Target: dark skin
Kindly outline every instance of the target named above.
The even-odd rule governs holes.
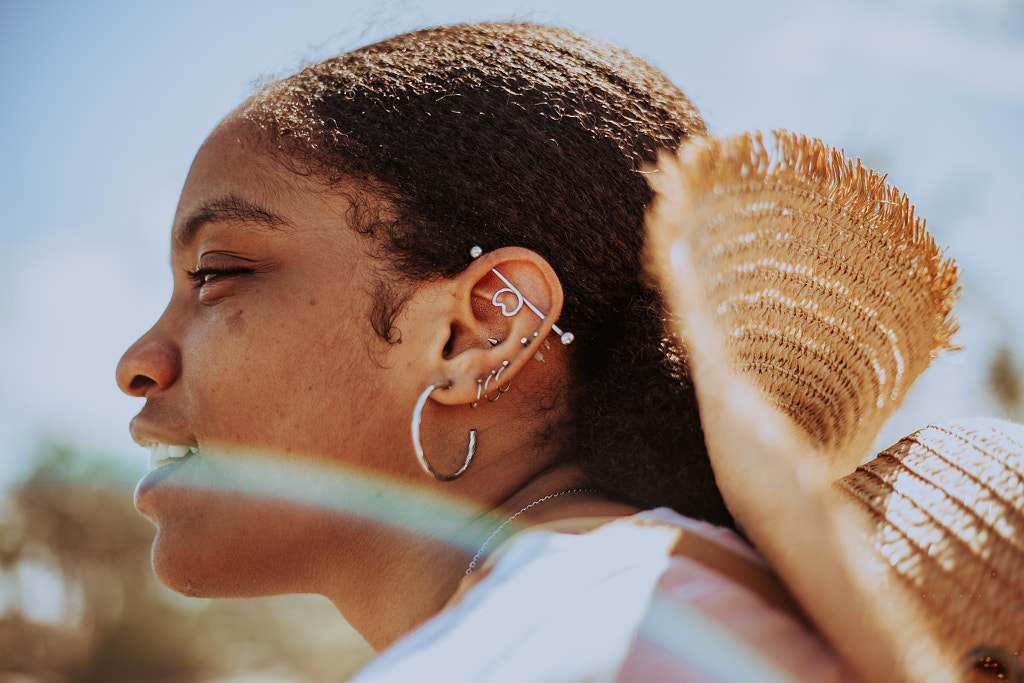
[[[337,227],[349,200],[289,172],[246,143],[238,116],[230,115],[200,149],[184,187],[174,222],[171,259],[175,284],[170,303],[156,325],[126,352],[116,372],[122,390],[147,402],[130,427],[140,445],[170,444],[199,452],[146,478],[137,493],[136,506],[159,527],[153,552],[155,570],[162,582],[188,595],[241,597],[313,591],[327,596],[376,649],[384,647],[441,609],[457,590],[473,552],[378,521],[326,513],[319,508],[183,485],[212,467],[235,467],[259,479],[254,452],[279,462],[311,465],[330,475],[355,470],[467,502],[501,520],[546,495],[590,485],[578,466],[560,462],[561,444],[541,445],[536,437],[565,407],[536,411],[537,396],[558,396],[557,387],[571,381],[561,346],[553,342],[542,363],[533,360],[561,312],[561,285],[548,263],[531,251],[509,247],[486,253],[455,278],[425,283],[412,290],[396,322],[402,342],[392,346],[375,335],[368,321],[371,285],[378,263],[367,255],[367,238]],[[436,481],[420,469],[410,444],[409,423],[412,408],[425,386],[443,381],[449,388],[434,391],[423,411],[422,440],[433,464],[442,472],[457,469],[470,427],[478,430],[480,447],[467,474],[449,484]],[[578,493],[547,500],[518,519],[526,524],[579,516],[616,517],[636,511],[595,493]],[[491,303],[491,295],[504,285],[490,272],[493,267],[511,280],[547,316],[542,319],[527,311],[505,318]],[[508,360],[502,381],[512,380],[514,389],[473,409],[479,380]]]
[[[706,128],[685,95],[650,66],[624,52],[561,29],[518,23],[446,26],[398,36],[311,66],[255,95],[243,108],[255,142],[283,166],[302,176],[315,176],[326,191],[350,192],[355,211],[343,219],[360,234],[372,235],[380,269],[371,321],[377,335],[397,344],[403,332],[397,325],[407,284],[456,277],[471,263],[469,248],[523,247],[543,256],[558,274],[565,302],[557,321],[580,337],[569,351],[573,380],[546,385],[572,398],[538,392],[532,409],[545,411],[568,399],[562,435],[542,435],[562,444],[562,456],[581,462],[588,477],[613,498],[646,508],[666,505],[685,515],[726,526],[733,524],[714,482],[680,340],[666,337],[664,296],[643,273],[644,212],[652,196],[642,169],[655,161],[656,150],[673,148]]]

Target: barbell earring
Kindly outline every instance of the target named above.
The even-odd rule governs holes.
[[[524,305],[542,320],[547,316],[525,297],[517,287],[500,272],[493,268],[490,271],[506,285],[494,293],[491,299],[492,306],[498,307],[504,317],[511,317],[517,314]],[[563,330],[556,324],[552,324],[551,329],[559,338],[563,345],[570,345],[574,339],[574,334]],[[483,248],[474,245],[470,250],[470,254],[473,259],[479,258],[483,253]],[[499,297],[506,294],[511,295],[514,299],[514,305],[510,307],[505,301],[499,301]]]

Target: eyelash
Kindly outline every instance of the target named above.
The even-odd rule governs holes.
[[[250,273],[253,270],[249,268],[235,267],[222,268],[212,267],[198,267],[195,269],[186,271],[187,276],[193,283],[196,288],[201,288],[203,285],[208,284],[219,278]]]

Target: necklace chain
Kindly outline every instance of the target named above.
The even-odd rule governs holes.
[[[549,494],[534,501],[524,507],[507,519],[491,533],[491,534],[483,543],[472,559],[466,571],[464,576],[468,577],[474,570],[477,564],[492,541],[511,523],[521,515],[536,506],[546,501],[560,496],[574,493],[591,492],[597,493],[597,489],[585,488],[576,488]]]

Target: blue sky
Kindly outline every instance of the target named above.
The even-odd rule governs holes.
[[[1008,343],[1024,360],[1024,307],[1017,298],[1024,289],[1024,235],[1020,207],[1024,176],[1024,6],[1017,0],[776,1],[572,2],[346,2],[33,2],[0,0],[0,67],[4,90],[0,121],[5,137],[0,165],[0,444],[0,482],[13,476],[40,439],[59,440],[124,456],[127,467],[143,472],[145,456],[128,438],[127,423],[140,404],[116,391],[112,373],[120,352],[155,321],[168,297],[167,234],[176,199],[193,154],[213,125],[248,94],[256,80],[293,71],[302,61],[325,57],[398,32],[441,23],[515,18],[570,26],[626,47],[657,65],[691,96],[717,135],[781,127],[821,138],[881,170],[911,198],[937,238],[964,269],[961,342],[967,350],[938,360],[915,388],[883,438],[895,437],[940,418],[998,413],[984,391],[985,370],[999,344]]]

